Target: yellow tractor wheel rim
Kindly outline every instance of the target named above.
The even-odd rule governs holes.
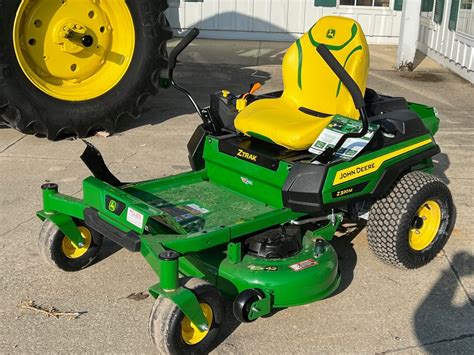
[[[82,101],[96,98],[106,93],[116,86],[128,71],[135,48],[135,30],[132,17],[125,0],[23,0],[18,9],[14,23],[13,40],[16,56],[20,66],[27,78],[39,89],[48,95],[61,100],[70,101]]]
[[[90,247],[92,241],[92,237],[91,233],[89,229],[83,226],[79,226],[78,228],[84,240],[80,246],[76,246],[67,236],[64,236],[62,243],[62,250],[65,256],[70,259],[76,259],[81,257],[87,252]]]
[[[434,240],[439,231],[442,217],[441,208],[438,202],[432,200],[428,200],[419,208],[416,215],[414,224],[409,232],[409,244],[412,249],[416,251],[421,251],[428,247]]]
[[[196,325],[191,322],[189,318],[185,316],[181,323],[181,332],[182,338],[185,343],[189,345],[195,345],[201,342],[207,335],[209,331],[200,331]],[[204,315],[208,323],[208,324],[212,324],[213,317],[213,313],[212,309],[209,305],[205,303],[201,303],[200,305]]]

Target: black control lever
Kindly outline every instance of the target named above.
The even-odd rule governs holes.
[[[201,118],[205,123],[208,123],[203,114],[203,110],[199,106],[196,101],[192,96],[190,92],[176,83],[173,76],[177,61],[178,57],[200,33],[199,29],[193,27],[188,33],[172,51],[169,56],[168,65],[168,77],[172,86],[184,94],[185,94]]]
[[[177,57],[181,54],[183,50],[187,48],[188,46],[200,33],[199,29],[195,28],[192,28],[188,33],[178,44],[172,51],[169,56],[168,66],[169,70],[174,70],[175,66],[176,68]]]
[[[344,134],[334,147],[328,148],[321,154],[313,160],[317,160],[322,163],[328,163],[336,152],[340,149],[346,140],[350,138],[359,138],[364,136],[368,131],[369,126],[368,117],[365,107],[365,101],[361,91],[357,84],[344,68],[324,44],[319,44],[316,49],[317,51],[332,70],[338,77],[348,90],[351,95],[354,102],[355,106],[359,111],[363,125],[361,131],[353,133]]]

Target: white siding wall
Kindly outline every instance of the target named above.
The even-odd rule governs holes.
[[[396,44],[398,40],[401,12],[394,11],[390,8],[379,8],[339,6],[335,8],[314,7],[314,0],[205,0],[201,2],[186,2],[182,0],[169,0],[170,7],[168,14],[172,27],[178,32],[196,26],[202,30],[202,37],[213,38],[268,40],[293,40],[308,30],[320,17],[332,14],[351,17],[360,22],[367,37],[369,43]]]
[[[474,82],[474,37],[448,29],[448,20],[452,1],[448,0],[445,3],[444,13],[442,21],[439,25],[433,22],[430,16],[422,16],[418,44],[419,49],[429,56],[471,82]]]

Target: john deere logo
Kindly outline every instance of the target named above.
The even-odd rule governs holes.
[[[327,32],[326,37],[330,39],[334,38],[336,33],[336,30],[334,29],[329,29]]]
[[[109,205],[108,203],[108,208],[111,212],[115,212],[117,208],[117,202],[114,200],[110,200]]]

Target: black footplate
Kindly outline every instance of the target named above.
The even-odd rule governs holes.
[[[84,210],[85,223],[86,225],[101,234],[108,239],[128,250],[132,252],[140,252],[141,243],[140,239],[137,233],[133,231],[126,233],[113,226],[102,220],[98,214],[98,211],[92,208],[88,208]]]

